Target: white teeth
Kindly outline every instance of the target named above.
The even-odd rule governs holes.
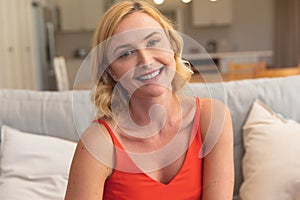
[[[141,80],[145,81],[143,80],[148,80],[153,78],[157,76],[158,74],[159,76],[160,70],[158,70],[150,74],[143,76],[138,77],[137,79]]]

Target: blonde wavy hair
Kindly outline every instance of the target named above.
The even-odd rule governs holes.
[[[142,12],[146,13],[158,22],[162,27],[171,44],[171,47],[174,52],[174,56],[176,64],[176,73],[172,81],[172,88],[175,93],[184,86],[187,81],[189,81],[193,72],[190,68],[189,63],[181,59],[181,55],[183,46],[183,42],[181,37],[174,29],[170,20],[164,16],[152,5],[144,1],[123,1],[113,5],[113,6],[108,9],[101,19],[94,34],[93,41],[93,49],[94,55],[92,75],[95,86],[91,94],[91,98],[98,110],[96,116],[97,118],[110,117],[114,117],[111,108],[112,95],[116,83],[109,74],[106,69],[108,65],[105,53],[106,41],[113,36],[114,31],[122,19],[129,14],[136,12]]]

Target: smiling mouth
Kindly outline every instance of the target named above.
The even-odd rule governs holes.
[[[142,81],[150,80],[155,78],[160,74],[164,67],[161,67],[161,68],[151,73],[137,77],[136,79]]]

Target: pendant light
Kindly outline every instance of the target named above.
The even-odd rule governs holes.
[[[160,5],[164,3],[164,0],[153,0],[155,4]]]

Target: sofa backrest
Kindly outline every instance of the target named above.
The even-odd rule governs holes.
[[[287,117],[300,122],[300,106],[299,102],[300,96],[300,76],[289,76],[291,77],[277,78],[251,79],[247,80],[227,82],[223,83],[212,83],[207,85],[198,83],[192,85],[193,91],[197,96],[206,97],[210,97],[210,93],[214,93],[213,98],[214,97],[225,102],[230,109],[232,117],[234,134],[234,149],[235,171],[235,181],[234,194],[238,196],[239,188],[243,180],[242,169],[242,158],[244,153],[242,128],[252,105],[254,99],[259,99],[267,105],[273,110],[282,114]],[[224,99],[222,88],[225,88],[225,97]]]
[[[90,100],[89,91],[44,92],[23,90],[12,90],[2,89],[0,92],[0,126],[4,124],[27,132],[52,136],[74,141],[77,141],[82,132],[87,128],[94,118],[95,109]],[[242,158],[244,154],[242,128],[253,101],[258,98],[274,110],[288,117],[300,122],[300,107],[299,103],[300,95],[300,76],[292,76],[292,77],[268,79],[261,79],[237,81],[233,82],[204,84],[202,83],[195,83],[189,84],[185,91],[189,95],[203,97],[212,97],[225,102],[231,111],[233,121],[234,135],[235,182],[235,189],[234,194],[238,195],[239,188],[243,180],[242,171]]]
[[[52,136],[73,141],[77,141],[79,138],[77,132],[83,132],[93,119],[94,108],[90,100],[90,91],[68,91],[62,92],[22,90],[18,90],[0,89],[0,126],[7,125],[20,130],[38,134]],[[80,121],[73,119],[74,109],[77,116],[82,116]]]

